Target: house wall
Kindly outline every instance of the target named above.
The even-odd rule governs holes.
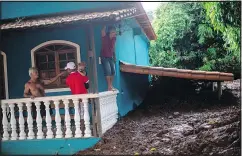
[[[2,39],[2,50],[6,52],[8,63],[8,71],[9,93],[10,98],[20,98],[23,96],[24,84],[29,80],[28,69],[31,65],[31,49],[44,42],[52,40],[66,40],[80,45],[81,53],[81,60],[87,62],[87,50],[86,33],[82,27],[69,27],[67,28],[43,29],[39,29],[20,32],[4,33]],[[119,67],[119,61],[116,61],[116,73],[114,82],[114,86],[121,92],[118,96],[118,102],[119,112],[122,117],[125,114],[141,103],[144,94],[148,85],[148,76],[146,75],[129,74],[120,72]],[[148,65],[148,44],[142,34],[134,36],[133,29],[129,26],[122,24],[122,26],[127,28],[122,34],[117,36],[116,47],[115,52],[116,50],[117,59],[126,62],[139,65]],[[94,35],[96,55],[98,82],[98,88],[99,92],[106,91],[107,89],[107,84],[103,72],[102,64],[98,64],[98,57],[100,56],[101,46],[101,26],[96,26],[94,30]],[[66,95],[70,94],[69,90],[64,92],[58,92],[46,93],[47,96]]]
[[[19,32],[5,33],[3,34],[1,43],[2,45],[2,51],[6,52],[8,63],[8,74],[9,90],[9,94],[10,98],[21,98],[23,95],[24,85],[29,79],[28,70],[31,65],[31,52],[30,54],[31,49],[44,42],[52,40],[64,40],[76,43],[76,44],[80,45],[81,53],[81,60],[86,61],[87,59],[87,52],[86,32],[81,28],[69,28],[67,29],[63,28],[55,29],[39,29],[28,31]],[[47,93],[47,96],[56,95],[66,95],[71,93],[69,92],[62,92],[60,93]]]
[[[68,11],[78,11],[76,10],[86,11],[84,10],[99,8],[99,9],[103,8],[107,8],[125,5],[129,3],[121,2],[12,2],[8,1],[10,2],[2,2],[1,1],[2,5],[1,11],[2,19],[15,18],[25,16],[39,15],[55,13],[63,12]]]
[[[126,115],[130,111],[139,105],[142,101],[149,85],[149,76],[145,75],[133,74],[120,72],[119,67],[119,61],[116,61],[116,73],[114,81],[114,87],[118,89],[120,92],[118,95],[118,102],[119,114],[122,116]],[[148,48],[148,43],[146,39],[142,33],[134,36],[134,32],[132,28],[124,24],[127,23],[123,21],[122,26],[125,31],[120,35],[117,36],[116,44],[115,49],[117,60],[118,60],[133,64],[140,65],[149,65]],[[99,91],[103,91],[107,90],[107,84],[103,75],[103,70],[101,65],[98,65]],[[101,47],[101,43],[96,41],[96,51],[100,51]],[[94,34],[98,35],[94,38],[100,40],[101,38],[100,30]]]
[[[119,63],[116,63],[117,71],[115,84],[116,84],[120,92],[118,96],[118,106],[120,115],[122,116],[126,115],[129,111],[134,110],[142,101],[148,88],[149,84],[148,75],[144,75],[128,73],[120,72],[119,67]],[[119,60],[129,63],[139,65],[149,65],[148,59],[148,44],[146,40],[144,39],[142,34],[133,36],[135,35],[132,28],[131,30],[124,33],[117,41],[116,52]]]

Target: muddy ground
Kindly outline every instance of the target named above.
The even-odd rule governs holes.
[[[217,100],[217,93],[213,93],[209,87],[204,87],[205,84],[195,85],[188,82],[171,84],[175,86],[171,86],[167,87],[167,83],[159,83],[158,87],[151,89],[143,104],[123,118],[121,118],[115,126],[106,132],[101,141],[92,148],[78,153],[78,155],[129,155],[156,154],[166,156],[240,156],[240,150],[241,138],[240,129],[241,125],[240,116],[241,111],[240,106],[240,81],[238,80],[233,82],[224,83],[223,88],[224,88],[223,95],[221,100]],[[177,91],[170,91],[169,93],[170,88],[177,88]],[[201,85],[205,89],[201,89]]]

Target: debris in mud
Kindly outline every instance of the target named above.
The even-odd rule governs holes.
[[[133,112],[129,113],[126,117],[122,118],[120,121],[104,134],[101,141],[92,148],[84,151],[80,151],[77,155],[140,155],[151,154],[167,156],[240,156],[241,135],[240,118],[241,112],[238,97],[230,97],[234,94],[230,94],[231,90],[226,90],[223,98],[219,102],[209,98],[205,101],[202,97],[197,97],[192,100],[191,94],[187,96],[191,99],[184,101],[187,97],[182,97],[182,100],[175,96],[172,97],[173,100],[168,100],[171,98],[163,96],[165,101],[160,103],[166,103],[166,106],[154,105],[149,104],[149,111],[146,111],[147,107],[139,108]],[[179,101],[175,105],[171,104],[175,101]],[[186,111],[183,107],[186,103]],[[229,88],[236,88],[230,85]],[[207,94],[199,96],[203,96],[207,97]],[[199,107],[195,105],[199,103]],[[102,149],[100,150],[93,150],[95,149]]]

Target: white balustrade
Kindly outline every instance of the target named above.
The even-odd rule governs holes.
[[[99,98],[100,106],[101,124],[102,129],[102,133],[104,133],[109,129],[117,122],[118,116],[118,109],[116,100],[117,96],[117,92],[113,92],[111,93],[103,92],[105,93],[100,93]]]
[[[75,114],[74,118],[75,122],[75,129],[76,129],[75,133],[75,137],[82,137],[82,133],[80,127],[80,120],[79,105],[79,100],[75,99],[76,100],[73,100],[75,110]]]
[[[32,106],[31,102],[26,102],[27,110],[28,114],[27,112],[27,117],[28,131],[28,135],[27,139],[34,139],[35,136],[33,130],[33,120],[31,112],[31,104]]]
[[[24,122],[23,111],[23,103],[19,102],[21,103],[18,103],[19,111],[19,127],[20,129],[19,140],[23,140],[26,139],[26,134],[24,130],[25,126],[24,124],[25,120]]]
[[[65,138],[71,138],[72,137],[72,133],[70,128],[71,124],[70,116],[69,111],[69,101],[67,100],[63,100],[65,107],[65,123],[66,129]]]
[[[100,98],[100,110],[95,111],[100,111],[101,119],[101,123],[97,123],[95,115],[98,113],[94,113],[94,117],[92,120],[93,123],[101,124],[103,133],[113,125],[117,122],[117,112],[118,112],[116,99],[117,93],[109,91],[104,93],[94,94],[71,95],[44,97],[32,99],[28,98],[16,99],[8,99],[0,101],[3,115],[2,120],[3,131],[2,140],[4,141],[9,140],[13,140],[38,139],[67,138],[71,138],[73,137],[78,138],[83,137],[83,132],[85,137],[92,137],[92,128],[90,124],[90,115],[89,108],[90,104],[88,103],[89,99],[96,98]],[[25,133],[25,123],[23,110],[25,105],[27,109],[27,127],[28,129]],[[52,102],[54,103],[55,115],[51,116],[49,107]],[[62,119],[60,113],[61,101],[63,101],[65,113]],[[41,103],[44,103],[46,115],[42,118],[41,109],[40,110]],[[42,129],[43,128],[42,121],[45,120],[47,129],[46,138]],[[10,122],[7,120],[6,110],[9,106],[11,115]],[[75,130],[72,131],[71,126],[71,117],[74,116],[75,126]],[[55,120],[56,126],[56,131],[54,135],[52,124],[52,120]],[[73,106],[74,103],[74,114],[70,115],[69,108]],[[17,124],[15,114],[19,114],[18,122]],[[10,124],[11,129],[8,132],[8,125]],[[36,105],[36,110],[33,109],[32,105]],[[84,124],[79,121],[84,118]],[[61,120],[64,120],[64,125],[61,124]],[[34,110],[37,112],[33,115]],[[15,109],[15,104],[18,109]],[[80,127],[86,127],[84,129]],[[14,111],[18,110],[18,112]]]
[[[1,108],[2,108],[3,120],[2,118],[3,130],[3,136],[2,140],[9,140],[8,125],[9,123],[8,122],[6,113],[8,112],[6,112],[7,104],[6,103],[2,103]]]
[[[57,129],[56,132],[56,136],[54,137],[59,138],[63,138],[63,135],[61,129],[61,119],[59,109],[59,100],[55,100],[54,102],[55,106],[55,115],[56,129]]]
[[[90,123],[90,118],[88,104],[88,99],[83,99],[82,101],[84,105],[84,118],[85,130],[84,134],[85,132],[84,136],[86,137],[90,137],[91,136]]]
[[[36,116],[37,130],[37,139],[43,139],[44,138],[44,134],[42,130],[42,119],[40,111],[40,107],[41,103],[38,101],[35,103],[36,107],[37,115]]]
[[[15,107],[14,103],[12,103],[8,106],[10,106],[11,116],[10,122],[11,126],[11,132],[12,130],[11,136],[11,140],[17,140],[18,138],[17,132],[16,132],[17,130],[16,125],[16,121],[14,107]]]
[[[46,120],[45,118],[46,122],[47,129],[46,138],[50,139],[53,138],[52,126],[52,122],[51,124],[52,120],[50,114],[50,108],[49,110],[50,102],[49,101],[45,101],[44,103],[46,112]]]

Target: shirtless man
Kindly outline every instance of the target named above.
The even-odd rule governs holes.
[[[57,76],[50,80],[40,80],[37,68],[31,67],[33,68],[29,68],[29,75],[31,78],[25,85],[24,93],[24,97],[34,99],[36,97],[44,97],[45,95],[44,85],[48,85],[56,81],[60,76],[64,75],[65,72],[63,72],[57,75]],[[45,107],[44,103],[42,102],[41,101],[40,112],[42,117],[45,116],[46,116]],[[36,119],[37,112],[36,111],[36,106],[33,104],[32,103],[33,118]],[[50,114],[52,114],[52,110],[50,105]]]
[[[56,81],[60,76],[64,75],[65,72],[63,72],[57,75],[57,76],[50,80],[40,80],[37,68],[32,67],[32,68],[29,69],[29,75],[31,78],[25,85],[24,93],[24,97],[34,99],[36,97],[44,97],[45,95],[44,85],[48,85]]]

